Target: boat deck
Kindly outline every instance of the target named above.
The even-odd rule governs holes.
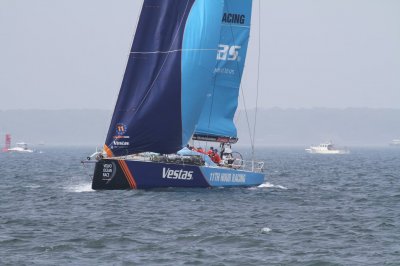
[[[176,154],[162,155],[154,153],[142,153],[140,154],[136,154],[124,156],[104,158],[105,159],[122,160],[133,161],[150,162],[154,162],[187,165],[206,166],[208,167],[221,169],[222,168],[229,169],[233,169],[254,172],[259,173],[263,172],[265,163],[262,161],[247,161],[239,159],[234,159],[232,163],[228,163],[222,159],[221,164],[208,163],[203,159],[201,155],[178,155]]]

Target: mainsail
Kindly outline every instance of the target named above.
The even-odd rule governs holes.
[[[144,2],[120,91],[106,140],[105,149],[109,156],[118,156],[148,151],[168,154],[180,150],[189,140],[192,136],[206,100],[208,89],[212,87],[215,68],[215,58],[221,35],[220,22],[223,15],[224,0],[144,0]]]
[[[252,0],[224,0],[224,13],[222,17],[222,25],[216,66],[213,72],[216,74],[214,84],[210,88],[207,100],[195,131],[194,139],[203,140],[211,140],[223,142],[233,142],[237,141],[237,131],[235,126],[233,120],[238,104],[239,90],[243,73],[247,51],[250,32],[251,15],[252,7]]]

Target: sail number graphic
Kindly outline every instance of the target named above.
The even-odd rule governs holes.
[[[124,124],[120,123],[116,125],[116,131],[117,135],[121,136],[125,134],[127,131],[127,126]]]
[[[239,60],[239,51],[241,48],[241,46],[235,46],[237,45],[232,46],[226,45],[219,45],[219,47],[217,55],[217,60],[228,61],[234,61]]]

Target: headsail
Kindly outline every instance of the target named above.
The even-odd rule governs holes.
[[[244,68],[248,45],[250,31],[252,4],[252,0],[224,0],[224,13],[222,17],[222,23],[221,34],[217,59],[217,65],[213,72],[216,74],[214,85],[209,89],[208,98],[195,131],[194,139],[203,140],[213,140],[223,142],[235,142],[237,139],[237,131],[235,126],[233,120],[238,104],[239,89]]]
[[[220,30],[218,26],[223,12],[224,0],[144,0],[142,10],[118,99],[115,108],[105,145],[105,149],[109,155],[117,156],[148,151],[163,153],[172,153],[178,151],[189,141],[199,117],[206,98],[208,88],[212,86],[215,63],[215,58],[220,37]]]

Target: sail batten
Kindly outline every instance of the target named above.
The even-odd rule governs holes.
[[[218,50],[214,48],[210,49],[212,48],[208,49],[183,49],[167,51],[156,51],[138,52],[131,52],[131,54],[149,54],[166,53],[173,53],[178,52],[195,51],[216,51]]]

